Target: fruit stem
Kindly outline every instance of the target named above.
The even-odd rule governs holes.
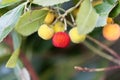
[[[64,28],[66,32],[67,28],[67,23],[65,17],[64,20],[65,28]]]
[[[71,8],[69,8],[69,9],[65,11],[64,9],[60,8],[58,9],[64,12],[65,13],[58,16],[60,17],[56,17],[58,18],[53,22],[53,24],[57,22],[57,20],[61,19],[61,21],[64,20],[65,16],[69,13],[71,12],[81,4],[83,0],[80,0],[76,5]]]
[[[62,16],[64,18],[67,14],[71,12],[80,5],[83,1],[84,0],[80,0],[76,5],[71,8],[70,8],[67,10],[66,11]]]
[[[71,27],[75,27],[77,25],[72,24],[70,21],[66,20],[67,24],[71,26]]]
[[[76,27],[76,23],[74,18],[72,14],[70,12],[70,15],[73,25],[75,25]]]
[[[120,65],[120,61],[117,59],[116,59],[102,51],[92,45],[86,41],[84,41],[83,44],[95,53],[102,57],[103,57],[119,65]]]
[[[107,51],[112,55],[115,57],[120,60],[120,56],[118,55],[119,54],[114,51],[115,50],[110,49],[110,48],[99,41],[95,39],[90,36],[87,36],[87,38],[95,43],[100,46]]]

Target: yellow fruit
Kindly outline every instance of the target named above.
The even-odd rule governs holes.
[[[86,35],[82,34],[82,35],[78,33],[77,28],[78,27],[76,27],[72,28],[69,32],[69,35],[72,42],[74,43],[78,43],[82,42],[86,39]]]
[[[107,24],[111,24],[114,23],[113,19],[109,17],[107,19]]]
[[[74,17],[76,17],[79,10],[79,8],[77,8],[73,10],[72,13]]]
[[[64,28],[64,24],[60,21],[58,21],[58,23],[57,21],[53,27],[54,32],[63,32],[65,27]]]
[[[118,24],[109,24],[105,25],[102,32],[103,32],[103,34],[104,38],[110,41],[114,41],[119,39],[120,35],[120,28]]]
[[[42,24],[38,30],[38,33],[39,37],[40,37],[45,40],[47,40],[51,39],[54,34],[54,30],[45,24],[43,24],[43,26]]]
[[[48,12],[47,16],[46,16],[44,21],[46,24],[50,24],[54,21],[55,15],[53,12]]]

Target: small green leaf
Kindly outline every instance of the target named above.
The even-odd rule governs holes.
[[[11,32],[14,27],[14,26],[17,21],[19,17],[22,13],[22,12],[24,5],[25,4],[22,4],[12,10],[9,11],[2,16],[0,18],[0,42]]]
[[[2,0],[0,3],[0,8],[3,8],[11,5],[21,1],[22,0]]]
[[[14,68],[16,65],[18,58],[20,50],[20,48],[19,48],[15,50],[12,54],[6,65],[7,68]]]
[[[47,14],[48,11],[42,10],[32,10],[34,11],[29,11],[22,15],[17,23],[15,27],[15,30],[19,33],[24,36],[26,36],[30,35],[38,30],[39,26],[43,23],[44,19]]]
[[[50,6],[62,3],[69,1],[71,0],[34,0],[33,3],[36,4],[44,6]]]
[[[99,15],[99,18],[96,24],[96,27],[100,27],[105,25],[106,23],[106,19],[107,21],[108,16],[111,11],[116,5],[117,0],[105,0],[103,3],[96,6],[95,7],[96,10]]]
[[[19,54],[20,52],[20,48],[22,40],[21,41],[21,36],[14,31],[12,33],[12,37],[14,46],[14,50],[15,50],[12,54],[6,65],[7,68],[14,68],[16,66],[18,59]]]
[[[91,32],[95,27],[97,19],[98,19],[98,15],[92,6],[91,2],[89,1],[91,0],[84,0],[82,4],[81,5],[80,9],[78,13],[76,21],[79,34],[87,34]]]
[[[120,13],[120,1],[114,9],[113,7],[113,9],[110,13],[110,17],[115,17],[119,15]]]

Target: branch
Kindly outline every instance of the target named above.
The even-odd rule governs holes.
[[[108,71],[116,69],[119,69],[120,67],[120,66],[115,66],[104,68],[89,68],[83,67],[85,68],[76,66],[73,68],[78,71],[87,72],[95,72]]]
[[[67,10],[66,11],[62,16],[64,18],[67,14],[71,12],[79,6],[83,1],[84,0],[80,0],[74,7],[70,8]]]
[[[87,38],[95,43],[100,46],[107,51],[112,55],[118,59],[120,60],[120,56],[117,54],[119,53],[117,53],[113,50],[111,49],[107,46],[95,39],[89,36],[87,36]]]
[[[111,56],[107,54],[102,51],[98,50],[99,49],[90,44],[86,41],[84,41],[83,44],[95,53],[98,54],[98,55],[103,57],[119,65],[120,65],[120,61],[119,60],[114,58]]]
[[[81,4],[83,0],[80,0],[76,5],[71,8],[69,8],[69,9],[65,11],[64,9],[60,8],[59,9],[59,10],[63,11],[65,13],[60,15],[59,15],[53,23],[53,25],[60,19],[62,21],[63,21],[66,15],[71,12],[75,9]],[[54,7],[57,8],[57,9],[59,8],[58,7]]]

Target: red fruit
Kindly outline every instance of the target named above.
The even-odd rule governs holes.
[[[68,46],[70,42],[70,38],[68,34],[64,32],[58,32],[56,33],[55,33],[53,37],[52,42],[55,47],[64,48]]]

